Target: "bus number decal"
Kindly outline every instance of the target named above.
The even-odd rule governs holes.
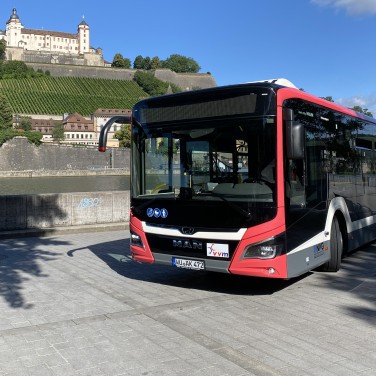
[[[328,247],[323,245],[325,244],[323,243],[321,243],[314,246],[314,258],[317,258],[323,255],[325,250],[328,250]]]

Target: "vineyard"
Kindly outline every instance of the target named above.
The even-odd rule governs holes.
[[[6,79],[0,80],[0,94],[6,97],[14,113],[25,114],[36,114],[59,115],[77,112],[84,116],[88,116],[99,108],[114,109],[131,109],[137,101],[148,96],[135,81],[116,80],[93,78],[61,77],[40,77],[32,79]]]

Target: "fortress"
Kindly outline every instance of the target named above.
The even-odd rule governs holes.
[[[90,46],[90,28],[84,19],[78,24],[77,33],[69,33],[56,31],[29,29],[24,27],[15,7],[6,23],[6,31],[0,30],[0,39],[6,40],[6,59],[22,61],[35,70],[49,71],[52,76],[87,77],[127,80],[132,80],[136,70],[130,69],[111,68],[111,63],[104,60],[102,48],[94,48]],[[177,73],[167,69],[157,69],[152,72],[156,78],[175,84],[185,90],[191,90],[195,88],[205,88],[217,86],[212,75],[205,73]]]
[[[94,66],[106,66],[103,56],[102,49],[90,47],[90,29],[88,24],[83,19],[78,25],[78,29],[76,34],[70,33],[44,30],[30,29],[24,27],[19,17],[15,8],[14,8],[10,17],[6,23],[6,31],[0,30],[0,39],[4,39],[7,42],[6,55],[7,60],[19,60],[27,63],[64,64]]]

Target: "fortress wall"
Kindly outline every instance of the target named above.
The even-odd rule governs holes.
[[[26,62],[27,65],[32,67],[35,70],[50,71],[51,76],[58,77],[89,77],[122,80],[132,80],[137,70],[106,67],[79,65],[47,64],[41,62],[37,63]],[[152,71],[155,78],[175,84],[184,90],[191,90],[195,88],[207,88],[217,86],[214,78],[210,74],[204,73],[177,73],[167,69],[159,69]]]

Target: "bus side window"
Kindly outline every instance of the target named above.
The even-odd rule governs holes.
[[[286,195],[290,202],[290,206],[295,206],[304,207],[306,199],[305,200],[304,179],[303,160],[288,160],[288,167],[287,169],[288,173],[288,177],[286,187]]]

